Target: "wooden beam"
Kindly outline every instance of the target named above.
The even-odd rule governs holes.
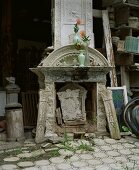
[[[106,49],[107,55],[107,59],[110,65],[111,66],[113,67],[111,71],[110,72],[111,85],[112,87],[116,87],[117,85],[117,80],[115,68],[115,64],[114,55],[112,43],[111,36],[111,32],[109,23],[108,12],[107,10],[102,10],[103,27],[104,29],[104,37]]]
[[[13,63],[12,53],[13,55],[13,48],[12,31],[12,0],[3,0],[2,7],[2,13],[1,30],[1,59],[3,64],[2,65],[2,72],[3,82],[3,86],[5,86],[6,82],[5,78],[11,76],[12,76],[13,67],[12,63]]]

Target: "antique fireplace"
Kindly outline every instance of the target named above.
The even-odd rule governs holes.
[[[41,61],[41,63],[35,68],[31,68],[32,71],[38,75],[38,79],[40,87],[39,96],[37,129],[36,134],[36,142],[40,142],[46,139],[52,139],[58,137],[58,134],[63,133],[66,128],[66,132],[73,132],[73,133],[82,131],[83,132],[88,133],[97,131],[102,132],[106,132],[106,119],[105,115],[104,106],[101,97],[100,92],[104,90],[106,81],[106,75],[111,69],[106,58],[99,52],[95,49],[91,48],[88,49],[88,54],[90,62],[90,66],[79,67],[78,59],[79,51],[75,49],[73,45],[68,45],[60,48],[54,51]]]

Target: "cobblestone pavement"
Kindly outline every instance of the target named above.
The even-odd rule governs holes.
[[[64,143],[52,145],[51,143],[47,143],[41,144],[38,148],[33,141],[26,141],[22,147],[12,149],[0,150],[0,157],[1,161],[0,170],[11,170],[16,169],[16,170],[20,169],[29,170],[139,170],[139,139],[131,137],[122,138],[119,140],[115,140],[105,136],[101,137],[97,137],[90,139],[92,140],[79,139],[75,141],[69,141]],[[54,154],[49,157],[50,152]],[[34,147],[34,149],[30,149]]]

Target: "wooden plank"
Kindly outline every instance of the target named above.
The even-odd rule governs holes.
[[[112,43],[111,36],[111,32],[109,23],[108,12],[107,10],[102,10],[102,16],[103,22],[104,34],[105,44],[106,46],[107,58],[110,65],[111,66],[113,67],[111,71],[110,72],[111,85],[112,87],[116,87],[117,85],[117,80],[115,68],[115,64],[114,55]]]
[[[103,100],[106,113],[107,121],[108,121],[108,125],[110,132],[111,138],[115,139],[119,139],[121,138],[120,133],[119,127],[117,119],[116,112],[113,101],[112,96],[112,92],[111,90],[107,90],[102,93],[101,94]]]
[[[102,2],[103,7],[106,7],[118,4],[120,3],[120,4],[124,2],[124,0],[104,0],[102,1],[103,3]]]

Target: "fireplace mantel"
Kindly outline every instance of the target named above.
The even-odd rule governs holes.
[[[106,80],[106,75],[112,68],[113,67],[91,66],[80,67],[76,66],[70,66],[68,67],[42,67],[34,68],[30,69],[35,73],[40,72],[45,76],[45,81],[48,82],[105,82]]]
[[[43,141],[46,139],[52,139],[57,138],[56,128],[55,123],[56,125],[55,117],[56,119],[56,110],[58,109],[56,105],[57,99],[56,97],[57,93],[56,84],[59,83],[74,83],[82,83],[90,84],[92,88],[93,83],[97,87],[92,90],[92,95],[96,94],[96,102],[92,105],[96,105],[96,120],[97,128],[96,126],[97,131],[102,132],[106,132],[106,119],[104,110],[104,106],[101,99],[101,95],[99,95],[101,91],[105,89],[106,79],[106,74],[113,68],[109,64],[107,60],[100,52],[95,49],[88,47],[88,55],[90,62],[90,66],[79,67],[78,59],[79,51],[72,45],[68,45],[58,49],[54,51],[44,58],[36,68],[30,68],[31,71],[38,75],[38,79],[40,87],[39,96],[39,102],[38,117],[36,135],[36,142],[38,143]]]

